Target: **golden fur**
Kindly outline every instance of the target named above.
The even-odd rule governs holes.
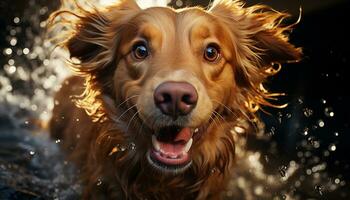
[[[72,59],[71,67],[78,75],[65,80],[55,98],[58,103],[54,109],[50,126],[52,137],[61,139],[69,158],[79,166],[84,187],[83,199],[174,199],[219,199],[231,174],[235,151],[233,136],[230,130],[241,118],[253,124],[256,118],[254,113],[262,106],[275,106],[270,102],[277,94],[268,92],[262,85],[268,76],[275,74],[275,65],[285,62],[298,61],[301,56],[301,50],[288,42],[288,33],[293,26],[283,26],[282,21],[289,15],[272,10],[266,6],[244,7],[240,1],[216,0],[208,10],[195,7],[176,10],[169,8],[149,8],[142,11],[133,0],[123,0],[107,8],[84,8],[76,4],[73,10],[62,9],[52,14],[52,28],[62,25],[66,26],[60,44],[68,49]],[[175,123],[192,127],[202,126],[206,128],[194,143],[191,153],[193,162],[189,169],[181,173],[168,174],[155,169],[146,160],[146,153],[151,143],[152,128],[172,122],[166,117],[161,115],[154,105],[152,94],[154,88],[162,82],[167,80],[186,81],[192,84],[198,91],[199,99],[196,107],[190,115],[181,118]],[[130,54],[131,46],[139,39],[147,40],[151,50],[151,56],[144,61],[136,61]],[[209,42],[220,45],[221,59],[214,63],[209,63],[203,60],[203,49]]]

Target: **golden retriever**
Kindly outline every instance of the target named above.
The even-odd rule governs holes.
[[[208,9],[192,7],[177,10],[165,7],[155,7],[142,9],[132,0],[122,0],[108,7],[88,9],[78,5],[72,10],[61,9],[51,15],[53,27],[64,24],[62,46],[68,50],[72,59],[71,68],[78,74],[66,80],[55,98],[55,105],[50,125],[52,137],[60,140],[69,157],[80,169],[81,180],[84,186],[82,199],[220,199],[232,171],[235,155],[235,145],[233,128],[243,119],[253,126],[257,119],[255,112],[262,106],[274,106],[270,101],[276,94],[268,92],[262,85],[269,75],[273,75],[280,63],[298,61],[301,57],[301,50],[288,42],[288,34],[294,25],[283,25],[283,21],[288,15],[261,5],[246,7],[239,0],[215,0]]]

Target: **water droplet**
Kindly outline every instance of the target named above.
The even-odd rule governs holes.
[[[306,126],[306,129],[305,127],[302,133],[304,136],[307,136],[309,132],[309,130]]]
[[[217,172],[217,167],[216,169],[215,167],[211,169],[211,172],[212,174]]]
[[[15,46],[17,43],[17,39],[16,38],[12,38],[10,41],[10,45],[13,46]]]
[[[281,198],[283,200],[287,199],[287,197],[284,193],[283,195],[282,193]]]
[[[277,118],[280,124],[282,121],[283,114],[280,112],[277,113]]]
[[[340,133],[336,132],[333,134],[337,137],[340,135],[338,134]]]
[[[318,193],[319,195],[323,195],[323,191],[324,189],[322,185],[317,185],[316,184],[315,189]]]
[[[330,152],[326,150],[326,151],[323,152],[324,157],[328,157],[330,154]]]
[[[245,129],[239,126],[235,126],[234,129],[235,132],[241,134],[245,133]]]
[[[134,143],[130,143],[130,148],[131,150],[135,150],[136,148],[136,144]]]
[[[14,74],[17,70],[16,66],[12,66],[14,65],[10,66],[7,65],[4,67],[6,72],[11,75],[12,74]]]
[[[302,155],[304,155],[302,151],[298,151],[297,156],[300,158],[304,156]]]
[[[10,35],[14,36],[14,34],[15,36],[17,32],[16,29],[11,29],[10,31]]]
[[[324,128],[325,124],[323,120],[319,120],[318,122],[318,126],[322,128],[323,126]]]
[[[9,65],[14,65],[15,63],[16,62],[12,59],[9,59],[8,62]]]
[[[304,155],[306,155],[304,156],[308,158],[311,157],[311,155],[312,155],[310,151],[306,151]]]
[[[264,158],[267,164],[269,161],[269,159],[267,155],[265,155]]]
[[[41,15],[45,15],[43,14],[47,13],[48,9],[49,8],[45,6],[43,7],[39,10],[39,14]]]
[[[313,137],[309,137],[307,140],[309,144],[313,145],[315,141],[315,138]]]
[[[267,133],[271,136],[275,134],[276,127],[275,129],[275,127],[271,127],[270,132]]]
[[[324,104],[328,103],[327,102],[325,99],[321,99],[321,103]]]
[[[102,185],[102,181],[99,177],[96,184],[98,186]]]
[[[44,59],[43,64],[46,66],[48,66],[50,62],[48,59]]]
[[[31,109],[34,111],[36,111],[38,107],[38,106],[33,104],[32,106],[31,104]]]
[[[126,150],[125,146],[121,146],[120,148],[120,152],[121,150],[122,152]]]
[[[294,186],[296,187],[300,187],[301,185],[301,183],[298,179],[296,182],[295,180]]]
[[[338,178],[337,178],[333,181],[337,184],[341,183],[340,182],[340,179]]]
[[[40,21],[40,26],[41,28],[45,28],[47,24],[46,21],[42,21],[41,23]]]
[[[81,120],[78,118],[75,120],[78,122]]]
[[[309,117],[313,114],[313,110],[312,110],[308,108],[304,108],[303,111],[304,116]]]
[[[312,170],[311,169],[307,169],[306,172],[307,175],[311,175],[312,174]]]
[[[177,0],[175,3],[177,7],[179,7],[183,6],[183,4],[182,0]]]
[[[279,168],[279,172],[281,176],[281,177],[285,177],[286,175],[287,166],[283,165]]]
[[[346,184],[346,180],[345,182],[344,180],[340,182],[341,187],[342,186],[345,186]]]
[[[292,114],[291,113],[287,113],[286,115],[287,119],[291,118],[292,116]]]
[[[15,17],[13,20],[14,23],[17,24],[20,22],[20,18],[19,17]]]
[[[320,142],[319,141],[315,141],[313,147],[317,149],[318,148],[320,147]]]
[[[26,55],[31,51],[27,48],[25,48],[22,50],[24,55]]]
[[[29,154],[33,156],[35,153],[35,151],[30,151]]]
[[[61,141],[62,140],[58,139],[56,140],[55,141],[56,145],[57,144],[61,142]]]
[[[11,48],[7,48],[4,50],[4,54],[7,55],[11,55],[12,53],[13,52]]]
[[[263,187],[260,185],[256,186],[254,189],[254,193],[259,196],[263,194],[264,190],[263,192]]]
[[[331,151],[336,151],[336,145],[334,144],[330,144],[328,149]]]
[[[332,108],[330,107],[326,107],[328,108],[325,108],[324,112],[327,117],[334,117],[335,114]]]
[[[301,98],[298,98],[298,102],[299,104],[303,104],[303,98],[299,97]]]

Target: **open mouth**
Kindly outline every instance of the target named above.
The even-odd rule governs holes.
[[[191,164],[191,160],[190,151],[194,140],[193,137],[198,131],[199,133],[199,128],[195,128],[172,126],[162,128],[158,131],[152,135],[152,147],[149,152],[149,160],[153,166],[162,170],[175,171],[182,171],[188,168]]]

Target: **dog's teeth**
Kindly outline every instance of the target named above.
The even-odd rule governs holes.
[[[197,133],[199,130],[197,127],[194,131],[194,133]]]
[[[152,135],[152,141],[153,147],[154,147],[156,151],[160,151],[160,146],[157,140],[155,135]]]
[[[171,155],[170,158],[172,159],[176,159],[177,157],[177,155]]]
[[[186,152],[187,153],[190,149],[193,141],[192,137],[186,144],[185,149],[184,147],[184,152]]]

